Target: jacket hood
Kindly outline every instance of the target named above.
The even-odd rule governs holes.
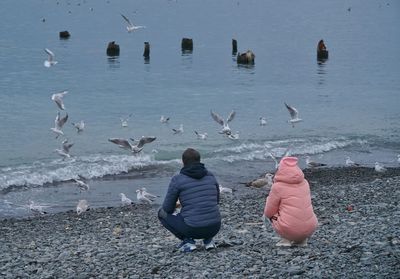
[[[299,160],[295,157],[283,157],[280,162],[279,165],[278,171],[276,173],[274,178],[275,182],[282,182],[290,184],[294,184],[302,182],[304,179],[304,174],[297,164]]]
[[[196,179],[200,179],[207,175],[208,172],[203,163],[194,163],[187,166],[186,166],[181,169],[180,173],[193,178]]]

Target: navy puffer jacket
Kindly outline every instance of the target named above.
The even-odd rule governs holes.
[[[192,227],[203,227],[215,224],[221,222],[221,218],[218,205],[219,199],[219,188],[218,183],[213,174],[206,169],[202,163],[195,163],[181,169],[180,173],[172,177],[167,193],[162,206],[163,210],[168,214],[172,214],[175,208],[178,198],[182,206],[181,214],[186,224]]]

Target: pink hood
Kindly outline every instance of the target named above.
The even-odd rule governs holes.
[[[314,213],[311,201],[311,196],[308,182],[304,177],[303,173],[297,165],[298,159],[294,157],[284,157],[281,161],[278,170],[275,175],[275,179],[267,198],[264,211],[264,215],[272,220],[272,225],[279,235],[287,239],[295,241],[301,241],[308,237],[314,232],[318,225],[318,221]]]

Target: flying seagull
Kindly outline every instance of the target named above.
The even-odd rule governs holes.
[[[55,56],[53,52],[47,48],[44,49],[44,50],[48,55],[48,60],[45,60],[44,62],[44,66],[46,67],[50,67],[57,64],[58,62],[54,60]]]
[[[288,105],[286,102],[284,103],[290,114],[291,118],[292,119],[288,120],[289,121],[287,122],[292,124],[292,127],[294,127],[294,124],[299,122],[304,121],[298,117],[298,111],[295,107]]]
[[[180,124],[179,128],[175,129],[175,128],[172,129],[175,135],[176,134],[180,134],[184,132],[183,125],[184,124]]]
[[[82,119],[80,122],[72,123],[72,124],[77,130],[78,135],[80,133],[84,130],[85,126],[85,123]]]
[[[145,26],[141,26],[135,25],[125,16],[122,13],[121,15],[123,18],[127,23],[128,24],[126,28],[129,33],[142,28],[145,28]]]
[[[211,115],[214,120],[223,127],[222,130],[218,133],[223,134],[231,135],[231,130],[228,124],[230,122],[234,119],[236,113],[233,109],[231,112],[228,116],[228,117],[226,121],[220,116],[216,113],[211,110]]]
[[[164,124],[167,123],[169,123],[167,122],[171,119],[169,117],[165,117],[163,114],[160,118],[160,122]]]
[[[157,138],[155,137],[146,137],[142,136],[142,137],[136,145],[131,144],[127,139],[119,138],[113,138],[107,139],[111,142],[118,145],[121,148],[129,150],[133,153],[139,153],[143,148],[146,143],[150,143],[154,141]],[[132,138],[131,141],[134,141]]]
[[[196,131],[193,132],[197,135],[198,140],[199,139],[206,140],[208,136],[207,132],[203,133],[200,133]]]
[[[64,107],[63,99],[64,95],[65,95],[69,92],[67,91],[61,91],[63,92],[53,94],[51,98],[61,110],[65,110],[65,105]]]
[[[58,111],[55,121],[55,127],[50,129],[57,134],[56,138],[57,138],[61,135],[65,135],[64,134],[62,130],[63,125],[65,124],[68,119],[68,114],[67,114],[63,117],[61,119],[60,114]]]

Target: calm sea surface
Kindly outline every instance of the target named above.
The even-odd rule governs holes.
[[[237,185],[238,179],[249,179],[265,171],[273,171],[275,165],[267,153],[281,156],[289,147],[291,154],[299,157],[302,167],[306,155],[331,166],[343,166],[347,155],[362,165],[371,166],[377,161],[389,166],[398,166],[397,155],[400,151],[400,51],[400,2],[396,1],[187,1],[45,0],[25,1],[1,0],[0,5],[0,142],[0,217],[30,214],[26,208],[30,201],[49,206],[48,211],[53,212],[74,208],[78,200],[86,198],[92,206],[119,205],[119,192],[124,192],[134,200],[136,188],[143,186],[160,195],[164,195],[170,178],[180,167],[181,152],[188,147],[198,148],[206,164],[226,187]],[[62,137],[56,139],[50,129],[59,110],[50,95],[68,89],[64,102],[69,118],[63,129],[66,137],[73,144],[70,159],[63,160],[54,150],[61,147]],[[157,139],[136,156],[109,142],[108,137],[137,138],[154,135]],[[226,118],[233,109],[237,114],[230,127],[241,136],[238,140],[231,140],[219,134],[220,126],[210,117],[210,109]],[[231,40],[237,39],[239,53],[250,49],[256,54],[255,65],[250,67],[238,66],[232,53]],[[294,127],[287,123],[289,116],[283,102],[296,106],[303,121]],[[329,51],[329,59],[323,63],[316,63],[316,44],[323,38]],[[89,192],[81,193],[70,180],[79,176],[84,176],[92,187]],[[121,48],[120,57],[107,58],[106,48],[109,41],[115,41]],[[194,38],[194,51],[189,54],[182,54],[180,44],[183,37]],[[144,28],[129,34],[120,12]],[[42,64],[47,58],[44,48],[52,50],[58,63],[48,69]],[[82,120],[86,123],[86,130],[78,135],[71,124]],[[146,40],[151,44],[150,60],[145,62],[142,55]],[[59,40],[58,32],[67,30],[72,34],[68,40]],[[126,129],[121,126],[120,118],[132,114]],[[196,138],[194,131],[209,133],[205,141]],[[184,128],[183,134],[174,135],[171,128],[178,128],[181,123]],[[170,116],[169,124],[160,124],[160,115]],[[267,117],[267,126],[259,126],[260,116]]]

